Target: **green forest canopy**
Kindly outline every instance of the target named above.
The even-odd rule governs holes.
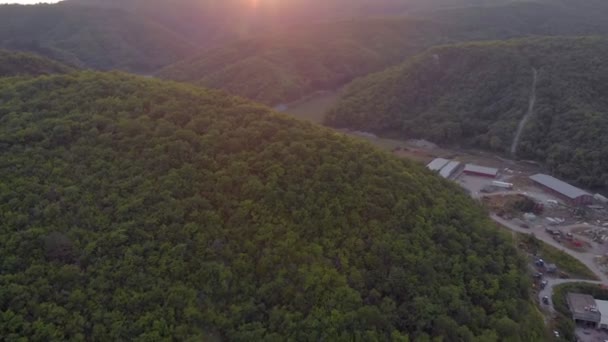
[[[220,89],[270,105],[289,102],[319,90],[333,89],[356,78],[401,62],[405,59],[434,45],[474,40],[503,39],[533,35],[548,35],[608,33],[608,5],[587,7],[565,1],[563,5],[518,2],[502,6],[483,6],[424,12],[405,17],[345,20],[328,24],[296,28],[224,45],[172,65],[160,71],[160,77]]]
[[[251,37],[261,33],[293,26],[308,26],[326,22],[346,19],[374,17],[381,15],[395,15],[413,11],[427,10],[447,7],[479,5],[479,0],[312,0],[290,0],[286,1],[266,0],[257,1],[254,7],[252,0],[71,0],[65,0],[61,4],[70,5],[76,4],[112,8],[117,8],[144,16],[157,22],[180,34],[204,48],[216,45],[222,45],[228,40]],[[484,5],[510,3],[513,0],[485,0]]]
[[[63,64],[46,58],[29,53],[9,51],[0,49],[0,77],[23,76],[35,76],[59,73],[66,73],[74,70],[74,69]]]
[[[518,157],[542,161],[556,174],[589,186],[608,186],[608,113],[608,65],[603,61],[608,52],[608,39],[603,37],[543,38],[484,43],[474,43],[434,48],[397,67],[359,80],[350,85],[336,106],[329,111],[327,121],[330,125],[399,135],[409,137],[422,137],[441,143],[458,143],[504,152],[508,151],[514,138],[518,124],[528,109],[534,68],[538,69],[537,98],[533,116],[525,126],[518,151]]]
[[[337,340],[429,341],[432,336],[449,341],[541,341],[544,326],[532,307],[524,260],[518,255],[509,236],[496,230],[482,211],[455,185],[443,180],[413,163],[398,159],[333,131],[270,112],[268,108],[210,90],[121,74],[84,72],[75,74],[0,80],[0,335],[8,339],[97,341],[202,340],[211,332],[231,341]]]
[[[71,65],[99,69],[120,69],[141,72],[150,72],[166,65],[187,57],[195,51],[193,46],[176,34],[153,22],[133,14],[121,11],[77,6],[47,5],[42,4],[33,6],[7,5],[0,5],[0,48],[30,51]]]

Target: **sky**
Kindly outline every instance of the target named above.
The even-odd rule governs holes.
[[[8,3],[12,4],[16,3],[21,4],[35,4],[44,2],[45,3],[55,3],[61,1],[59,0],[0,0],[0,4],[4,3]]]

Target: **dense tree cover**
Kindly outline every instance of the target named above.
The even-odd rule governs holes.
[[[492,227],[483,211],[456,186],[414,164],[396,158],[333,131],[272,113],[265,107],[213,91],[121,74],[86,73],[0,80],[0,335],[7,339],[106,341],[205,340],[205,333],[213,332],[230,341],[338,340],[397,341],[540,341],[543,327],[531,304],[524,259],[517,254],[511,238]]]
[[[283,29],[288,26],[309,25],[321,22],[352,18],[362,18],[383,15],[403,14],[407,12],[447,7],[507,3],[513,0],[419,0],[291,0],[287,1],[263,0],[254,2],[249,0],[73,0],[65,0],[64,5],[81,4],[122,9],[145,16],[160,23],[205,47],[212,45],[220,45],[226,40],[248,37],[269,30]]]
[[[226,90],[231,93],[273,105],[297,99],[318,90],[335,88],[356,78],[401,62],[405,59],[433,45],[472,40],[491,39],[501,39],[533,35],[608,33],[608,21],[595,10],[587,7],[532,3],[515,3],[511,5],[474,7],[426,12],[407,17],[348,20],[329,24],[294,29],[224,45],[170,66],[160,72],[160,77]]]
[[[29,53],[18,52],[3,50],[0,49],[0,77],[21,76],[35,76],[59,73],[66,73],[74,70],[74,69],[61,63],[39,56]]]
[[[193,52],[194,48],[178,35],[155,23],[124,11],[74,6],[46,5],[25,6],[15,5],[0,5],[0,48],[15,49],[33,52],[71,65],[102,69],[122,69],[131,71],[148,72],[184,58]]]
[[[533,115],[525,126],[517,156],[545,162],[554,173],[590,186],[608,186],[608,116],[606,111],[608,91],[608,64],[604,62],[608,51],[608,39],[596,37],[592,38],[544,38],[485,43],[475,43],[435,48],[397,67],[354,82],[345,93],[338,104],[328,112],[327,121],[329,125],[427,138],[440,143],[459,143],[505,152],[509,150],[519,123],[528,109],[534,68],[538,70],[537,97]]]
[[[316,89],[333,88],[350,80],[355,75],[365,74],[403,56],[419,51],[420,47],[428,42],[428,37],[442,37],[441,33],[431,23],[414,20],[391,19],[369,20],[364,24],[360,21],[356,20],[318,26],[303,30],[287,31],[265,38],[245,40],[209,51],[195,57],[168,67],[160,72],[160,77],[195,83],[199,85],[221,89],[268,104],[274,104],[299,98]]]

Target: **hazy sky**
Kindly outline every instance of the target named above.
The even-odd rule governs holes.
[[[0,3],[8,3],[12,4],[16,3],[21,4],[30,4],[43,3],[41,2],[48,3],[55,3],[61,1],[59,0],[0,0]]]

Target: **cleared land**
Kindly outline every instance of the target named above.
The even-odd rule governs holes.
[[[328,91],[326,92],[321,92],[314,95],[303,100],[298,101],[288,105],[288,108],[285,112],[294,116],[297,118],[312,121],[316,123],[322,123],[325,117],[325,113],[332,105],[336,103],[339,98],[339,91]]]

